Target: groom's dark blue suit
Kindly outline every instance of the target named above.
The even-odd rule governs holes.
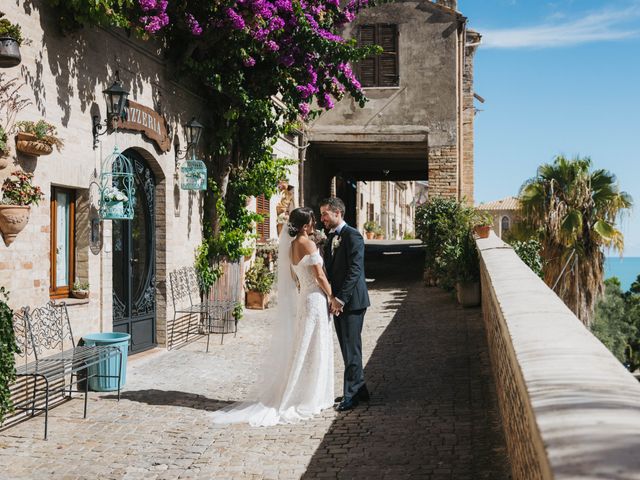
[[[361,334],[365,312],[370,303],[365,279],[364,262],[364,241],[362,235],[355,229],[344,223],[338,233],[329,235],[324,251],[324,257],[329,281],[332,288],[333,295],[344,303],[343,312],[335,317],[334,322],[345,366],[344,381],[344,400],[350,400],[364,384],[364,377],[362,357],[362,345]],[[332,243],[334,247],[332,253]]]

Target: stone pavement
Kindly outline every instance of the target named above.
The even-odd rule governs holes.
[[[510,479],[487,354],[480,309],[460,309],[448,293],[423,286],[416,275],[379,270],[384,279],[371,283],[372,309],[366,314],[364,334],[365,373],[372,396],[371,402],[343,415],[330,410],[306,423],[255,429],[246,425],[212,426],[206,413],[233,401],[243,399],[252,382],[265,345],[264,334],[269,312],[248,311],[242,320],[237,338],[227,337],[221,346],[213,336],[209,355],[204,352],[206,340],[200,340],[179,350],[165,351],[159,349],[130,359],[127,384],[119,403],[111,393],[90,395],[88,419],[82,419],[82,399],[73,400],[51,410],[48,441],[42,440],[43,417],[32,419],[0,432],[0,479],[37,479],[324,479]],[[341,372],[336,371],[336,392],[341,384]],[[336,366],[342,365],[335,342]]]

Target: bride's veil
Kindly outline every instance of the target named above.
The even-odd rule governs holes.
[[[294,279],[291,266],[291,243],[294,238],[289,235],[286,223],[280,233],[277,260],[277,294],[276,307],[268,317],[269,324],[265,338],[270,339],[267,349],[261,359],[261,365],[259,369],[259,376],[250,396],[251,399],[267,402],[273,398],[279,398],[278,390],[285,387],[273,382],[274,376],[277,376],[289,368],[293,352],[294,324],[296,316],[297,286]]]

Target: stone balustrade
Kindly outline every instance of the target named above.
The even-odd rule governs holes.
[[[483,314],[486,325],[491,358],[514,479],[640,479],[640,384],[559,299],[518,257],[515,252],[492,233],[489,238],[477,240],[481,261]]]

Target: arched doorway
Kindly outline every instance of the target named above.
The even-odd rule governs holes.
[[[156,304],[155,285],[156,281],[155,250],[155,195],[156,183],[154,175],[144,158],[134,150],[130,149],[122,153],[131,160],[135,175],[135,193],[134,216],[131,221],[113,221],[112,230],[113,274],[113,331],[129,333],[131,337],[130,353],[136,353],[156,346]]]

